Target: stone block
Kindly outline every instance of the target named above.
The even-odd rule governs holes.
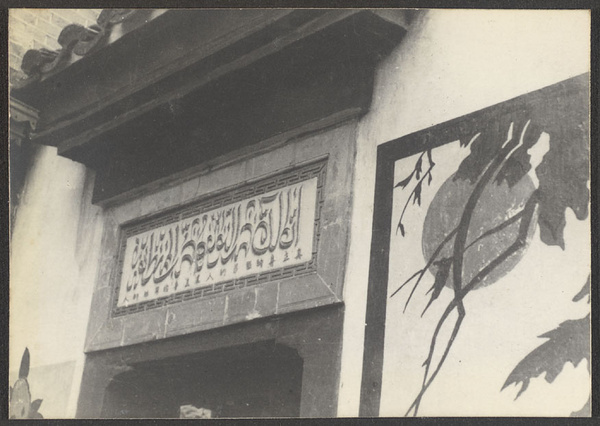
[[[325,147],[313,140],[302,140],[292,144],[294,150],[293,153],[294,163],[299,164],[318,158],[322,157],[328,154],[328,150],[322,149]]]
[[[273,315],[277,312],[277,303],[279,295],[279,283],[265,283],[256,287],[256,303],[254,309],[255,315],[258,317],[265,317]]]
[[[124,346],[163,338],[165,334],[165,325],[166,309],[162,308],[123,316],[123,337],[121,345]]]
[[[117,347],[121,345],[123,334],[123,319],[119,317],[120,318],[110,318],[107,320],[102,322],[100,327],[96,331],[89,334],[89,337],[85,347],[85,352],[89,352]]]
[[[140,216],[141,208],[141,201],[138,197],[135,200],[129,201],[119,205],[111,209],[110,212],[118,224],[123,224],[123,223],[134,219]]]
[[[288,145],[284,145],[276,150],[268,151],[255,158],[253,162],[252,174],[255,178],[262,177],[266,175],[272,174],[279,170],[286,169],[294,164],[293,144]]]
[[[108,210],[103,216],[102,246],[110,249],[118,245],[119,229],[120,222],[118,217],[114,214],[114,210]]]
[[[111,299],[113,291],[112,286],[104,286],[95,290],[92,297],[92,302],[90,310],[90,318],[100,320],[104,320],[109,313],[111,308]]]
[[[169,306],[167,310],[166,327],[166,337],[184,334],[194,331],[204,330],[221,326],[223,322],[225,307],[225,297],[216,297],[218,298],[200,299]]]
[[[122,326],[119,321],[111,321],[110,316],[110,309],[112,289],[107,286],[95,290],[91,301],[89,322],[88,327],[86,341],[86,349],[89,347],[104,347],[108,345],[118,346],[120,344],[122,335]]]
[[[308,309],[339,301],[339,300],[317,273],[296,277],[282,281],[279,286],[279,295],[277,313],[283,313],[303,309]]]
[[[246,178],[246,165],[244,161],[233,163],[223,168],[219,168],[209,173],[201,175],[199,181],[199,195],[203,196],[214,192],[218,192],[224,189],[244,182]]]
[[[250,289],[243,289],[230,292],[227,296],[227,306],[225,316],[225,320],[227,323],[236,322],[246,319],[252,319],[255,315],[254,310],[256,303],[256,291],[255,287]]]
[[[152,214],[180,204],[181,200],[181,186],[176,185],[142,197],[140,205],[140,215],[144,216]]]
[[[199,193],[200,177],[196,177],[183,182],[180,184],[181,190],[181,202],[186,203],[191,201],[199,197]]]
[[[117,276],[118,271],[117,270],[117,254],[118,248],[115,248],[114,254],[105,253],[101,256],[97,278],[96,283],[96,290],[105,288],[112,287]]]

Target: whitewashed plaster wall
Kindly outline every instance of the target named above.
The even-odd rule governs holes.
[[[28,347],[31,355],[30,386],[33,399],[44,399],[39,412],[46,418],[74,418],[84,359],[83,349],[93,288],[96,277],[102,230],[101,209],[91,204],[93,177],[82,165],[57,155],[55,147],[39,147],[27,179],[15,221],[10,249],[10,317],[9,374],[10,386],[15,382],[24,348]]]
[[[385,142],[589,71],[590,43],[590,15],[588,11],[432,10],[418,16],[401,45],[381,64],[377,74],[371,111],[360,121],[354,188],[350,253],[346,275],[344,299],[346,306],[338,416],[357,416],[359,408],[363,348],[375,176],[376,146]],[[385,405],[385,394],[381,415],[394,415]]]
[[[339,416],[358,416],[360,387],[374,187],[376,145],[588,71],[589,67],[589,14],[584,11],[479,11],[435,10],[424,14],[417,19],[401,45],[379,67],[371,112],[361,120],[359,129],[350,251],[345,288],[346,313],[338,411]],[[92,179],[81,165],[56,155],[56,149],[43,147],[37,156],[28,179],[11,241],[10,326],[10,382],[14,382],[23,350],[27,346],[31,352],[30,380],[33,398],[44,398],[40,411],[47,417],[74,417],[84,357],[83,348],[92,291],[96,276],[102,230],[101,210],[90,203]]]

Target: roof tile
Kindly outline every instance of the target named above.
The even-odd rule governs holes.
[[[61,10],[60,14],[56,12],[50,13],[50,22],[46,21],[45,25],[52,25],[45,30],[49,30],[44,35],[34,33],[32,39],[34,48],[27,51],[23,56],[21,68],[28,78],[21,81],[19,86],[23,86],[40,79],[46,74],[54,73],[66,67],[75,61],[108,43],[110,33],[114,25],[119,24],[130,18],[137,11],[130,9],[105,9],[98,15],[95,23],[87,26],[69,22],[70,19],[88,23],[95,15],[89,11],[84,10]],[[28,15],[20,14],[11,18],[11,31],[25,31],[29,29],[25,20],[35,19],[35,14],[29,13]],[[51,51],[46,47],[55,47],[56,43],[44,36],[57,32],[51,30],[57,26],[63,27],[58,36],[57,42],[61,46]],[[14,50],[13,54],[17,55]]]

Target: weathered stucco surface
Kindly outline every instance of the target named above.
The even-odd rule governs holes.
[[[356,196],[353,203],[350,256],[346,273],[345,294],[346,315],[344,325],[344,343],[338,412],[339,416],[357,416],[359,406],[364,326],[375,177],[376,146],[408,134],[589,71],[590,62],[590,15],[588,11],[425,10],[413,23],[405,39],[379,67],[371,110],[359,123],[357,156],[354,189]],[[389,404],[382,408],[382,415],[403,415],[393,411],[393,395],[387,393]]]
[[[81,165],[56,155],[56,149],[43,147],[38,153],[26,183],[11,241],[10,328],[10,368],[12,381],[26,345],[32,353],[30,378],[33,397],[44,399],[40,412],[47,417],[74,417],[84,361],[83,351],[90,306],[93,317],[89,336],[101,347],[117,346],[176,334],[188,326],[194,329],[226,324],[225,307],[225,299],[208,299],[196,318],[176,307],[147,313],[143,327],[121,319],[106,321],[108,311],[118,236],[118,224],[206,194],[335,151],[328,164],[328,202],[324,209],[324,225],[332,237],[324,240],[321,249],[336,254],[323,266],[323,279],[333,285],[335,297],[344,300],[343,352],[337,411],[338,416],[358,416],[374,186],[376,146],[381,143],[588,71],[589,67],[589,13],[582,11],[483,11],[435,10],[420,15],[399,47],[379,66],[371,111],[359,122],[356,134],[355,123],[278,149],[267,154],[198,176],[188,176],[177,185],[109,209],[105,214],[90,202],[94,176]],[[240,312],[246,312],[245,304],[260,304],[262,315],[272,314],[276,283],[232,296],[229,301]],[[49,385],[39,380],[55,381],[52,370],[61,374],[60,389],[70,395],[54,405]],[[172,311],[181,328],[168,324],[167,311]]]

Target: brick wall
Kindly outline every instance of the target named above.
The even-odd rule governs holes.
[[[12,82],[16,78],[21,78],[25,77],[20,69],[22,58],[27,50],[45,48],[51,50],[57,50],[61,48],[57,41],[59,34],[65,26],[74,23],[80,24],[87,27],[94,24],[102,9],[10,9],[9,14],[9,56],[10,78]]]

